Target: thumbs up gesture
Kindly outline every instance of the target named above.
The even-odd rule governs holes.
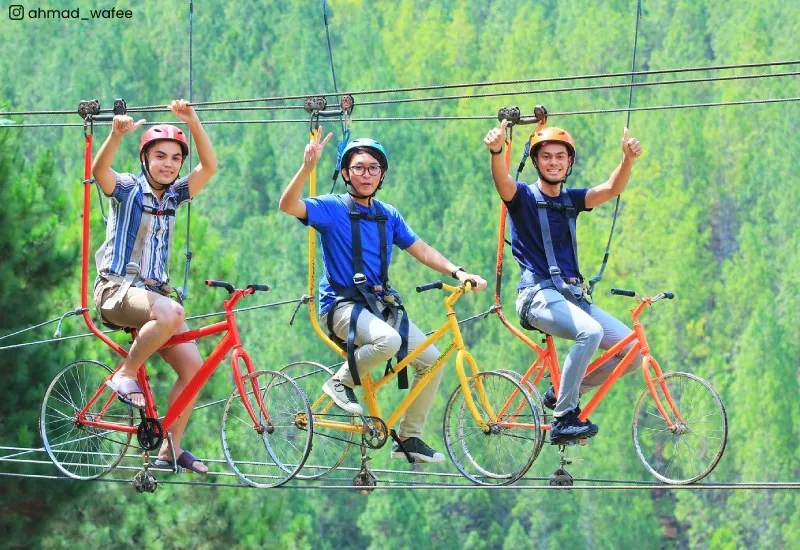
[[[627,127],[625,127],[621,143],[624,156],[626,160],[633,160],[642,155],[643,151],[639,140],[635,138],[629,137],[629,131]]]
[[[499,128],[494,128],[489,131],[484,139],[484,142],[489,150],[496,153],[502,150],[505,142],[506,129],[508,122],[505,118]]]

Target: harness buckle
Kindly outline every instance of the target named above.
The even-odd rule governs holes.
[[[561,272],[560,268],[556,266],[550,266],[549,269],[549,273],[551,276],[560,276]]]
[[[355,273],[352,280],[355,285],[358,286],[366,284],[367,280],[367,278],[365,274],[361,273]]]

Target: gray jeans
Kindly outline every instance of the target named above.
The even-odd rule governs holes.
[[[388,322],[375,316],[369,310],[363,309],[358,319],[355,342],[358,347],[355,352],[356,365],[360,376],[371,371],[375,367],[383,364],[397,353],[401,345],[400,335],[393,327],[395,319],[390,314]],[[409,407],[399,425],[398,434],[402,437],[420,437],[428,414],[445,369],[441,368]],[[439,352],[435,346],[431,345],[422,352],[410,365],[415,369],[415,376],[411,389],[415,387],[439,357]],[[346,342],[351,314],[354,304],[346,303],[339,306],[334,310],[333,327],[335,335]],[[425,340],[426,335],[409,319],[408,350],[409,354]],[[346,361],[333,377],[349,387],[353,387],[354,383]],[[319,320],[322,327],[327,326],[327,313]]]
[[[530,287],[521,290],[518,294],[516,308],[518,315],[523,316],[522,310],[526,300],[531,299],[526,319],[529,324],[556,337],[572,340],[576,342],[567,355],[563,363],[560,389],[554,414],[557,418],[578,407],[580,395],[602,384],[621,360],[630,346],[607,361],[598,369],[585,379],[584,375],[598,347],[607,350],[632,332],[626,325],[609,314],[592,304],[584,304],[585,308],[581,308],[569,301],[554,288],[545,288],[536,292],[532,299],[529,297],[535,288]],[[638,355],[626,370],[625,374],[635,371],[641,367],[642,356]],[[569,287],[579,293],[579,287]]]

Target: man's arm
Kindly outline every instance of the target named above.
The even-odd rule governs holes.
[[[439,252],[419,238],[410,246],[405,250],[416,259],[428,267],[444,275],[450,276],[459,267],[452,263]],[[478,286],[472,290],[486,289],[487,283],[480,275],[465,272],[463,268],[456,273],[457,278],[462,283],[467,280],[473,280]]]
[[[491,172],[496,189],[502,200],[508,202],[512,200],[516,194],[517,188],[516,183],[507,170],[502,153],[505,142],[505,133],[508,121],[504,119],[499,128],[494,128],[487,133],[484,142],[489,150],[492,154],[491,159]]]
[[[607,181],[592,188],[587,192],[585,199],[585,205],[587,209],[596,207],[621,194],[627,185],[634,160],[642,154],[642,148],[637,138],[628,138],[628,128],[625,128],[622,140],[623,159],[617,167],[612,173]]]
[[[189,195],[194,198],[209,181],[217,169],[217,160],[211,142],[194,109],[186,100],[172,100],[169,108],[178,119],[187,124],[192,136],[194,144],[198,153],[199,163],[188,176]]]
[[[333,134],[330,132],[320,144],[321,130],[321,126],[319,131],[316,136],[315,142],[306,145],[303,164],[284,190],[279,201],[279,209],[284,212],[290,215],[304,220],[308,217],[306,205],[301,199],[304,186],[307,179],[318,162],[322,152],[325,146]]]
[[[92,163],[92,172],[93,176],[106,196],[111,196],[115,190],[117,174],[111,167],[116,152],[123,137],[139,128],[146,121],[142,119],[134,123],[132,117],[125,115],[116,115],[113,119],[111,132],[102,145]]]

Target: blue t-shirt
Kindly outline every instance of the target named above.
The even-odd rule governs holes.
[[[336,298],[336,294],[328,280],[332,280],[341,286],[354,287],[352,280],[354,275],[352,244],[352,231],[348,207],[345,201],[346,195],[327,195],[303,199],[307,209],[308,219],[302,221],[317,230],[320,236],[325,271],[319,285],[319,313],[324,314],[330,309]],[[352,202],[360,212],[375,214],[385,213],[388,219],[386,223],[387,263],[391,264],[392,244],[404,251],[419,238],[393,206],[373,199],[371,208]],[[359,223],[362,246],[362,260],[368,285],[381,285],[380,240],[377,221],[361,219]]]
[[[517,192],[510,202],[505,202],[511,219],[512,253],[522,270],[530,270],[539,277],[549,279],[549,268],[544,247],[536,199],[530,187],[522,182],[517,182]],[[548,208],[547,211],[556,262],[561,271],[562,277],[580,277],[578,262],[573,251],[571,234],[569,228],[568,216],[566,212]],[[577,212],[589,211],[585,205],[585,196],[589,189],[566,189]],[[545,201],[559,203],[563,202],[560,197],[554,198],[543,194]],[[528,286],[520,282],[518,289]]]

